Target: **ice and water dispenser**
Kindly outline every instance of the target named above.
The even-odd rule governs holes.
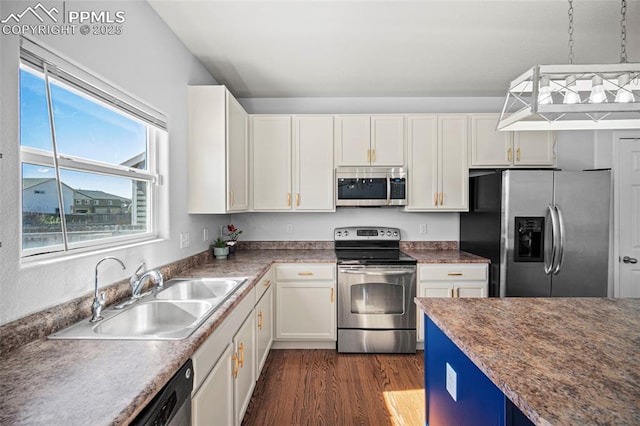
[[[544,217],[515,217],[514,252],[514,262],[544,262]]]

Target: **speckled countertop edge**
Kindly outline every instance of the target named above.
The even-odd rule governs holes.
[[[536,425],[614,424],[640,425],[640,303],[640,299],[579,298],[440,299],[416,298],[416,303],[483,373]]]

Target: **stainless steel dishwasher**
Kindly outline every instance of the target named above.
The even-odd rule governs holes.
[[[153,399],[132,422],[131,425],[140,426],[145,426],[149,425],[158,426],[191,426],[191,394],[193,387],[193,365],[190,358]]]

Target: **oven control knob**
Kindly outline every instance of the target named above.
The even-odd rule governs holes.
[[[349,233],[346,229],[343,234],[346,238],[349,234]]]
[[[341,237],[342,236],[342,232],[341,231],[337,231],[336,235],[338,236],[336,237]]]
[[[393,234],[394,237],[397,237],[398,235],[398,231],[394,231]]]
[[[391,237],[389,236],[391,236],[391,231],[387,231],[387,236]]]

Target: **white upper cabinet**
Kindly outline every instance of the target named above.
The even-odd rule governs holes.
[[[536,167],[543,166],[556,167],[555,144],[555,133],[550,131],[519,131],[514,133],[513,138],[514,153],[513,162],[514,166],[531,166]]]
[[[555,167],[556,159],[554,150],[555,144],[555,133],[551,131],[534,131],[502,132],[495,130],[501,114],[472,114],[470,124],[471,130],[469,163],[469,167],[474,168],[517,167]]]
[[[187,172],[189,176],[188,199],[188,213],[223,213],[245,211],[249,208],[248,191],[248,115],[237,101],[224,86],[188,86],[188,163]]]
[[[467,124],[467,115],[461,114],[454,114],[432,115],[415,115],[407,117],[408,150],[409,196],[407,210],[420,211],[466,211],[468,207]]]
[[[405,164],[404,157],[404,116],[392,115],[375,115],[371,117],[371,166],[396,166],[400,167]]]
[[[337,159],[337,166],[369,166],[371,154],[370,148],[371,132],[370,116],[335,116],[335,136]]]
[[[335,121],[336,161],[338,166],[396,166],[400,167],[404,165],[404,116],[400,115],[337,115]]]
[[[292,160],[291,137],[291,117],[287,115],[261,115],[259,116],[251,116],[251,141],[253,173],[252,180],[253,210],[291,210],[292,206],[291,180],[292,174],[291,170]]]
[[[333,183],[334,169],[334,138],[333,116],[329,115],[290,116],[286,115],[253,115],[251,119],[252,177],[253,211],[335,211]]]
[[[306,116],[293,117],[293,168],[294,172],[293,189],[294,197],[293,208],[298,211],[335,211],[334,188],[334,131],[333,116],[328,115]]]

